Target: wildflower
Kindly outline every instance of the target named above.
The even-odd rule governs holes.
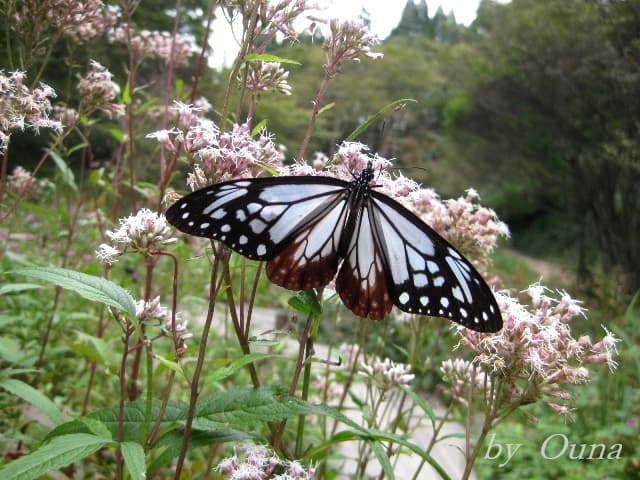
[[[98,37],[114,26],[121,13],[120,7],[111,5],[107,6],[100,0],[40,0],[42,1],[18,2],[19,6],[13,13],[14,27],[17,32],[23,33],[35,30],[43,30],[47,25],[57,30],[74,43],[80,44],[85,43]]]
[[[112,74],[104,67],[96,61],[90,60],[89,71],[85,77],[81,78],[78,85],[78,89],[82,97],[80,110],[85,114],[89,114],[96,110],[101,110],[109,114],[121,115],[124,111],[123,106],[112,102],[116,98],[120,91],[119,86],[111,80]]]
[[[286,95],[291,95],[291,87],[288,82],[288,78],[289,72],[282,68],[279,62],[249,62],[246,64],[246,85],[248,90],[255,93],[269,91],[278,91]],[[243,72],[239,73],[242,81]]]
[[[130,50],[138,62],[148,58],[152,59],[157,58],[162,60],[168,64],[172,57],[171,53],[173,52],[173,60],[176,65],[186,65],[194,50],[194,46],[191,40],[181,34],[176,34],[175,40],[170,32],[160,31],[153,31],[145,30],[137,31],[130,25],[123,24],[118,26],[111,32],[109,37],[111,42],[123,43],[129,46]],[[126,31],[130,29],[130,38]]]
[[[59,122],[66,127],[71,127],[75,125],[78,121],[80,117],[79,113],[74,108],[66,107],[59,105],[55,105],[53,108],[53,118]]]
[[[315,471],[313,467],[306,469],[296,460],[281,460],[272,452],[265,447],[249,444],[245,444],[239,448],[244,451],[239,457],[236,451],[233,456],[224,459],[214,468],[220,473],[225,474],[227,478],[235,480],[256,480],[271,479],[308,480],[314,477]],[[277,472],[283,471],[285,473],[275,473]],[[242,461],[240,457],[245,457]]]
[[[97,258],[104,263],[111,264],[129,248],[133,251],[146,255],[150,255],[164,246],[176,242],[175,238],[171,236],[171,230],[164,216],[146,209],[141,209],[138,213],[120,220],[120,227],[116,230],[108,230],[105,235],[111,240],[111,244],[102,244],[97,252]]]
[[[463,404],[467,403],[468,388],[472,385],[477,391],[489,390],[491,384],[490,377],[479,367],[474,367],[472,363],[457,357],[455,360],[448,359],[442,362],[440,368],[444,382],[450,385],[449,390],[455,400]]]
[[[7,74],[0,69],[0,153],[4,152],[9,140],[12,131],[30,128],[37,133],[41,127],[50,128],[60,132],[62,125],[57,121],[49,119],[48,115],[52,108],[51,101],[56,95],[53,89],[47,85],[41,83],[39,87],[30,90],[25,84],[25,76],[24,72],[17,71]]]
[[[408,384],[415,378],[415,374],[410,374],[411,366],[403,364],[396,364],[386,357],[384,361],[376,360],[371,366],[362,361],[361,366],[360,373],[371,378],[383,390],[388,390],[395,386]]]
[[[348,20],[341,22],[336,19],[330,21],[330,33],[324,43],[324,48],[327,52],[326,57],[325,69],[327,76],[332,77],[337,73],[341,65],[345,62],[351,60],[359,61],[359,58],[363,55],[373,58],[380,58],[381,54],[371,52],[371,48],[376,42],[376,38],[368,32],[367,28],[361,22]]]
[[[7,178],[7,189],[19,196],[26,198],[36,195],[38,190],[38,186],[32,174],[21,166],[16,166]]]
[[[466,346],[476,355],[475,362],[491,374],[493,383],[500,382],[507,387],[503,401],[515,405],[540,400],[558,411],[552,404],[572,398],[567,385],[584,383],[589,380],[588,364],[605,363],[613,370],[617,365],[613,358],[618,339],[605,329],[606,336],[594,345],[588,337],[572,338],[570,324],[575,318],[585,315],[581,306],[565,292],[559,292],[560,300],[548,295],[547,289],[535,284],[526,291],[534,302],[528,309],[516,299],[503,293],[497,293],[496,298],[502,314],[504,325],[500,332],[490,335],[483,334],[459,327],[460,345]]]

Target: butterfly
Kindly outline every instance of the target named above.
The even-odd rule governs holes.
[[[266,261],[267,276],[274,283],[290,290],[305,290],[327,285],[335,276],[335,288],[345,306],[358,316],[381,320],[395,306],[404,312],[448,318],[468,328],[481,332],[496,332],[502,328],[501,314],[492,291],[471,263],[449,243],[404,206],[371,186],[375,171],[370,162],[352,182],[324,176],[286,176],[231,180],[201,189],[182,197],[166,211],[167,220],[184,233],[216,240],[249,259]]]

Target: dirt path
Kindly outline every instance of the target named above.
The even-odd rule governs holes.
[[[571,270],[557,263],[552,262],[536,258],[528,255],[516,250],[506,248],[501,251],[507,255],[527,263],[527,265],[541,277],[545,282],[552,281],[559,282],[564,284],[569,283],[573,280],[574,274]]]

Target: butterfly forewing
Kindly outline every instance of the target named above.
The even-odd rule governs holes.
[[[475,268],[452,246],[405,207],[378,192],[372,191],[370,201],[374,212],[375,224],[384,252],[389,292],[394,304],[403,311],[445,317],[478,331],[498,331],[502,325],[501,317],[493,294]]]
[[[268,177],[264,178],[235,180],[214,185],[189,194],[179,200],[166,211],[167,220],[183,232],[220,241],[232,249],[251,259],[270,260],[290,245],[297,235],[310,225],[315,224],[346,196],[345,191],[346,182],[326,177],[297,177],[296,186],[291,186],[292,180],[288,177]]]

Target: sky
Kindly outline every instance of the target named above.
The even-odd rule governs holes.
[[[392,29],[396,28],[407,0],[315,0],[316,4],[327,9],[322,13],[322,17],[329,19],[334,18],[348,19],[358,17],[364,7],[370,14],[372,32],[381,40],[388,36]],[[210,59],[210,65],[217,67],[230,64],[233,60],[237,51],[236,42],[229,26],[223,17],[219,16],[214,22],[213,29],[213,55]],[[429,14],[431,18],[441,5],[446,15],[452,10],[458,23],[469,25],[475,18],[479,0],[426,0]]]

